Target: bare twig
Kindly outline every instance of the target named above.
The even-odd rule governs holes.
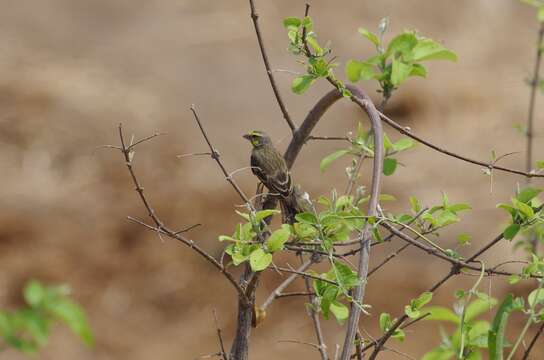
[[[164,224],[158,217],[144,193],[144,189],[138,180],[134,171],[132,163],[133,150],[134,144],[130,147],[126,147],[122,126],[120,123],[118,128],[121,146],[121,151],[124,157],[125,163],[133,182],[135,189],[148,213],[148,216],[152,219],[156,226],[154,227],[146,224],[138,220],[132,218],[128,218],[155,231],[160,234],[164,234],[181,242],[192,249],[204,258],[220,271],[235,288],[243,301],[247,301],[244,290],[240,286],[233,277],[216,259],[201,248],[192,240],[186,238],[178,232],[178,233],[167,228]],[[149,140],[155,136],[144,138]]]
[[[542,54],[542,48],[544,36],[544,23],[541,23],[538,33],[538,39],[536,49],[536,55],[533,76],[531,80],[531,90],[529,103],[526,138],[527,136],[526,161],[526,171],[529,172],[532,170],[533,156],[534,116],[537,90],[539,86],[540,78],[540,70]],[[530,178],[526,181],[529,182]]]
[[[543,178],[544,174],[540,174],[511,169],[504,167],[495,165],[490,162],[486,162],[469,158],[465,156],[452,152],[444,148],[442,148],[414,134],[410,131],[382,113],[380,113],[381,119],[389,125],[401,133],[432,149],[449,156],[469,163],[482,166],[491,170],[499,170],[501,171],[519,175],[529,178],[536,177]]]
[[[216,310],[214,308],[213,310],[214,322],[215,322],[218,339],[220,345],[221,355],[223,359],[224,360],[228,360],[228,356],[225,350],[222,335],[221,328],[220,328],[217,316]]]
[[[305,262],[296,270],[298,272],[292,274],[285,280],[273,291],[271,293],[268,297],[263,303],[260,308],[266,310],[271,303],[282,294],[282,293],[299,275],[299,273],[305,272],[314,262],[310,259]]]
[[[305,277],[304,280],[305,286],[308,293],[308,298],[310,305],[309,311],[309,315],[312,320],[315,335],[319,345],[318,349],[322,360],[328,360],[327,347],[325,342],[323,333],[320,321],[319,315],[314,307],[315,305],[315,294],[311,293],[312,287],[308,278]],[[310,261],[314,262],[317,257],[315,255],[311,255]],[[304,263],[302,254],[299,255],[301,263]]]
[[[238,194],[242,200],[250,206],[251,204],[246,196],[229,174],[229,173],[224,166],[221,161],[219,152],[213,147],[205,130],[197,113],[194,103],[190,108],[191,112],[192,112],[194,117],[209,148],[211,152],[211,158],[214,159],[220,168],[224,175],[226,180],[227,180]]]
[[[260,50],[268,77],[274,93],[276,99],[284,118],[292,132],[295,132],[296,127],[290,116],[281,96],[280,92],[277,86],[269,61],[260,29],[258,21],[258,14],[253,0],[249,0],[250,7],[251,11],[251,19],[252,19]]]
[[[536,342],[544,330],[544,322],[543,322],[532,339],[523,356],[522,360],[527,360],[529,356],[529,355],[533,348]]]

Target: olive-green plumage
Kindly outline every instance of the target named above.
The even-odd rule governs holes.
[[[261,131],[253,131],[243,136],[250,141],[253,147],[251,154],[251,163],[252,171],[268,190],[273,195],[277,196],[280,200],[280,204],[282,208],[284,222],[292,223],[294,220],[294,215],[301,211],[296,194],[300,194],[301,190],[294,191],[290,173],[285,161],[279,151],[275,149],[269,136],[265,133]]]

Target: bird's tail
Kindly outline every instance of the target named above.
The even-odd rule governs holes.
[[[312,204],[307,193],[302,190],[299,185],[295,185],[290,195],[286,197],[280,198],[280,204],[282,215],[282,223],[292,224],[296,222],[295,218],[296,214],[303,212],[312,211]]]

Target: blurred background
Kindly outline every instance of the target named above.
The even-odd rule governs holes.
[[[233,333],[236,307],[235,292],[214,269],[186,248],[126,221],[126,215],[146,218],[119,153],[96,146],[118,143],[117,126],[121,121],[127,134],[143,137],[158,131],[168,133],[136,149],[135,169],[160,217],[174,229],[202,222],[189,236],[216,256],[224,246],[217,241],[217,235],[231,233],[238,219],[233,210],[239,200],[210,158],[176,158],[177,154],[208,151],[188,109],[193,102],[229,170],[248,166],[249,144],[240,136],[253,128],[266,130],[282,151],[289,142],[289,132],[275,101],[259,53],[247,1],[23,0],[1,0],[0,25],[0,204],[0,308],[14,308],[22,304],[21,289],[28,278],[71,285],[74,298],[85,306],[98,343],[92,351],[86,348],[64,327],[55,328],[49,344],[35,359],[191,359],[218,351],[212,309],[216,309],[228,344]],[[526,121],[529,92],[526,82],[532,71],[538,26],[533,9],[513,0],[416,0],[312,1],[311,14],[320,40],[330,40],[338,61],[371,56],[373,49],[356,31],[359,26],[375,30],[382,17],[390,16],[390,36],[409,27],[442,43],[459,54],[459,63],[430,62],[428,79],[411,78],[393,97],[386,112],[416,133],[451,150],[486,161],[494,149],[498,154],[525,150],[524,138],[512,126]],[[501,172],[494,177],[493,192],[481,169],[418,146],[399,157],[404,166],[394,176],[385,178],[382,191],[398,198],[385,206],[392,212],[408,211],[408,197],[415,194],[426,206],[438,203],[444,190],[453,202],[470,202],[474,209],[440,238],[441,243],[451,246],[462,231],[473,235],[472,247],[460,251],[466,255],[498,234],[507,218],[494,205],[508,200],[521,179]],[[372,316],[363,316],[362,327],[378,337],[377,317],[383,310],[399,316],[405,304],[449,271],[445,265],[412,248],[370,279],[365,302],[372,305]],[[305,299],[280,299],[269,308],[266,322],[251,333],[251,359],[316,359],[315,348],[278,342],[287,339],[314,342],[311,323],[304,310]],[[303,15],[305,1],[257,1],[260,22],[273,69],[303,71],[288,52],[282,18]],[[319,159],[345,144],[332,142],[308,143],[294,166],[294,178],[314,197],[345,187],[348,158],[337,162],[324,174],[319,173]],[[335,136],[344,134],[366,119],[350,102],[341,102],[328,112],[313,134]],[[439,323],[423,321],[408,330],[406,343],[391,341],[389,345],[416,358],[440,343]],[[303,97],[290,93],[291,74],[279,71],[276,76],[293,119],[299,124],[310,107],[330,86],[318,82]],[[472,287],[475,277],[460,277],[438,291],[432,303],[451,305],[454,289]],[[332,320],[325,323],[327,341],[331,350],[343,340],[344,328]],[[506,278],[491,278],[484,280],[481,290],[501,298],[507,286]],[[504,243],[486,257],[492,264],[524,254],[512,252],[512,244]],[[259,304],[282,279],[275,272],[266,273],[257,299]],[[255,191],[255,178],[246,171],[235,175],[239,185],[248,193]],[[401,242],[396,239],[391,246],[373,249],[372,264],[377,263]],[[524,153],[504,159],[502,165],[523,169]],[[10,350],[1,354],[1,359],[20,359],[24,356]],[[541,111],[537,106],[536,133],[542,136]],[[379,99],[373,83],[362,83],[375,99]],[[543,346],[536,346],[533,359],[544,357]],[[526,295],[528,287],[514,286],[517,295]],[[535,158],[542,154],[541,141],[536,139]],[[380,358],[395,359],[400,355],[385,351]],[[279,257],[275,260],[296,265],[296,259]],[[369,168],[363,168],[362,183],[368,182]],[[511,326],[521,326],[521,319],[513,318]],[[386,129],[393,139],[399,138],[393,130]],[[302,281],[291,287],[302,290]]]

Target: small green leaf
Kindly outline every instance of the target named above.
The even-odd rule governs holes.
[[[513,274],[509,276],[508,280],[509,284],[513,285],[514,284],[518,283],[521,279],[521,277],[520,276],[516,274]]]
[[[525,187],[517,194],[516,199],[521,202],[526,204],[528,203],[542,192],[542,189],[535,188],[531,187]]]
[[[341,157],[350,153],[350,150],[344,149],[340,150],[338,150],[322,159],[320,163],[320,169],[323,173],[332,163],[333,162]]]
[[[536,161],[535,165],[537,169],[542,170],[540,169],[544,169],[544,160],[540,160]]]
[[[363,65],[363,63],[355,60],[350,60],[346,63],[345,70],[346,76],[348,80],[354,83],[359,81],[361,77],[361,72]]]
[[[418,62],[428,60],[442,60],[457,61],[457,55],[453,52],[449,50],[442,45],[430,39],[420,39],[417,44],[413,49],[413,60]]]
[[[528,302],[529,306],[533,307],[536,304],[544,304],[544,289],[535,289],[529,294],[528,298]]]
[[[411,205],[412,211],[415,213],[419,213],[417,212],[421,211],[421,206],[418,199],[414,196],[410,196],[409,200]]]
[[[293,17],[288,17],[283,20],[283,24],[286,29],[291,30],[298,30],[299,26],[301,25],[301,21],[299,18]]]
[[[398,152],[406,150],[414,146],[414,143],[412,139],[407,138],[403,138],[393,144],[393,149]]]
[[[275,252],[279,250],[282,250],[284,245],[288,240],[291,234],[290,229],[288,225],[284,224],[281,229],[274,231],[269,237],[266,242],[267,247],[270,252]]]
[[[520,230],[520,225],[518,224],[512,224],[506,228],[503,232],[503,234],[504,238],[508,240],[512,240],[518,233]]]
[[[314,81],[315,80],[314,76],[310,75],[303,75],[294,79],[291,86],[293,92],[300,95],[304,93],[310,86]]]
[[[540,6],[538,9],[537,14],[537,20],[542,23],[543,21],[544,23],[544,6]]]
[[[347,306],[337,301],[333,301],[330,306],[329,308],[339,323],[341,324],[348,318],[349,314],[349,310]]]
[[[379,46],[380,42],[379,38],[374,34],[366,29],[362,28],[360,28],[359,27],[358,32],[372,42],[376,47]]]
[[[35,280],[32,280],[25,286],[24,293],[25,302],[32,307],[37,307],[44,299],[46,295],[45,289],[41,283]]]
[[[305,213],[299,213],[295,215],[296,222],[310,224],[314,225],[318,223],[318,221],[315,215],[311,213],[307,212],[303,212]]]
[[[402,54],[407,54],[411,53],[412,49],[417,45],[418,41],[414,33],[412,32],[406,32],[399,35],[392,39],[388,46],[386,53],[386,58],[398,52]]]
[[[402,83],[409,77],[412,70],[413,66],[404,62],[397,58],[393,58],[392,63],[391,82],[394,86],[398,86]]]
[[[257,224],[261,222],[263,220],[272,215],[282,213],[278,210],[272,209],[268,209],[264,210],[261,210],[256,212],[255,217],[255,221]]]
[[[425,78],[427,75],[427,71],[425,67],[422,65],[417,63],[412,65],[412,69],[409,76],[417,76]]]
[[[415,308],[419,309],[431,301],[433,296],[433,293],[428,291],[423,293],[419,296],[419,297],[413,300]]]
[[[393,158],[385,158],[383,164],[383,174],[387,176],[388,176],[392,175],[395,171],[397,167],[397,160]]]
[[[272,255],[264,252],[264,250],[260,248],[259,248],[252,252],[249,258],[250,262],[251,269],[255,272],[261,271],[265,269],[271,264],[272,260]]]
[[[392,324],[392,320],[390,314],[388,313],[381,313],[379,319],[379,324],[381,331],[385,333],[390,328]]]
[[[94,342],[94,338],[88,323],[84,310],[77,304],[69,300],[65,299],[48,305],[50,311],[57,317],[66,323],[74,333],[80,337],[86,345],[93,346]]]
[[[429,313],[431,314],[424,318],[427,320],[448,321],[456,324],[460,323],[459,317],[450,309],[445,307],[439,306],[431,306],[420,309],[422,314]]]
[[[468,234],[464,233],[462,233],[457,236],[457,241],[460,246],[470,245],[470,241],[472,238],[472,236]]]

